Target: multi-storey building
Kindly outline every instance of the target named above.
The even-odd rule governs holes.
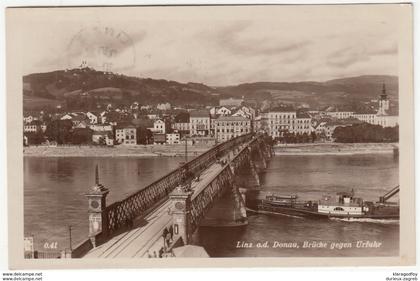
[[[228,108],[224,106],[218,106],[210,109],[210,113],[212,116],[219,115],[224,116],[228,116],[232,114],[232,111]]]
[[[251,120],[247,118],[242,117],[222,116],[215,120],[215,135],[217,140],[221,142],[226,141],[234,137],[246,134],[251,132]]]
[[[267,113],[268,129],[268,134],[274,139],[282,136],[284,132],[288,131],[289,132],[293,132],[295,129],[296,113],[297,112],[291,109],[282,108],[276,109],[271,111]]]
[[[136,128],[132,125],[131,124],[129,125],[121,126],[117,126],[115,134],[115,139],[118,144],[133,145],[135,145],[137,142]]]
[[[302,134],[307,134],[309,135],[312,131],[311,118],[309,114],[305,112],[297,112],[296,114],[296,118],[294,130],[292,130],[293,133]]]
[[[154,124],[153,128],[153,132],[158,133],[165,134],[166,132],[166,122],[160,119],[159,119],[155,121]]]
[[[353,117],[356,118],[361,121],[371,124],[376,124],[376,114],[369,111],[362,111],[354,114]]]
[[[173,133],[169,134],[166,134],[166,143],[169,144],[179,144],[180,142],[180,134],[178,133]]]
[[[269,128],[268,113],[261,112],[258,116],[255,117],[254,124],[254,130],[257,132],[267,133],[269,132]]]
[[[172,125],[172,129],[176,130],[182,136],[190,134],[190,116],[188,113],[184,112],[177,114],[174,119],[174,123]]]
[[[399,124],[398,117],[397,115],[377,115],[375,118],[375,124],[384,127],[393,127],[398,125]]]
[[[41,131],[41,128],[42,122],[38,120],[34,120],[28,124],[25,124],[24,127],[24,132],[27,133],[35,133]]]
[[[209,112],[203,111],[195,111],[190,113],[190,135],[193,136],[206,136],[210,134],[211,121]]]
[[[332,111],[330,112],[325,112],[325,114],[334,118],[341,119],[346,119],[352,117],[354,113],[353,111]]]
[[[189,122],[187,123],[173,123],[172,127],[173,129],[178,131],[181,132],[185,132],[189,134],[190,128],[190,124]]]

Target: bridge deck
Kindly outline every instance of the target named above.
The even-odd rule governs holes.
[[[165,227],[169,227],[172,223],[172,217],[169,213],[171,202],[167,200],[144,218],[137,224],[141,224],[140,226],[136,226],[128,231],[112,238],[103,244],[89,251],[83,258],[119,258],[148,257],[149,254],[158,253],[163,245],[163,241],[162,234]],[[193,199],[198,194],[222,171],[223,167],[221,164],[214,163],[202,173],[199,180],[191,182],[194,193],[192,196]],[[233,155],[231,152],[230,154],[231,158]]]

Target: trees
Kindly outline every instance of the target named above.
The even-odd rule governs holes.
[[[335,142],[350,143],[373,142],[397,142],[399,138],[399,133],[398,126],[394,127],[390,127],[384,128],[378,125],[374,125],[366,123],[361,124],[355,124],[351,126],[342,127],[338,127],[334,130],[333,135]]]
[[[72,144],[78,145],[83,144],[90,144],[92,140],[92,130],[88,128],[78,128],[73,131],[73,133],[71,139]]]
[[[149,129],[142,127],[138,127],[136,132],[137,142],[139,144],[148,144],[153,143],[153,134]]]
[[[25,133],[25,137],[26,136],[28,141],[28,145],[38,145],[43,143],[45,139],[44,134],[40,131],[36,131],[38,132]]]
[[[68,143],[71,141],[72,129],[72,122],[69,120],[54,120],[48,124],[46,129],[45,134],[48,138],[51,141],[55,141],[59,144],[63,144]]]
[[[317,136],[315,132],[316,131],[312,131],[310,135],[310,139],[313,144],[317,138]]]

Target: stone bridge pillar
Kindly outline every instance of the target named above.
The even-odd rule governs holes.
[[[256,148],[261,162],[263,164],[263,168],[266,169],[267,167],[267,165],[266,160],[261,148],[260,144],[258,144]]]
[[[90,188],[88,193],[84,195],[88,198],[89,229],[89,237],[94,248],[98,245],[97,236],[101,234],[106,237],[108,225],[108,220],[106,212],[106,197],[110,191],[99,183],[98,165],[96,166],[95,173],[95,185]]]
[[[256,166],[255,165],[254,161],[253,161],[250,156],[249,163],[249,165],[251,172],[254,177],[258,187],[259,185],[260,187],[260,181]]]
[[[190,226],[189,217],[191,206],[191,198],[192,192],[184,189],[179,185],[173,192],[169,194],[170,199],[172,202],[171,211],[173,220],[173,224],[174,234],[173,240],[176,241],[180,238],[182,238],[184,245],[190,244],[191,238],[191,233]]]
[[[246,202],[246,194],[247,190],[248,189],[244,188],[239,187],[239,192],[242,198],[243,202]]]

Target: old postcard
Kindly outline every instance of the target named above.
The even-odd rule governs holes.
[[[368,5],[162,6],[112,7],[7,8],[7,111],[9,234],[9,266],[14,269],[49,268],[314,266],[411,265],[415,263],[415,242],[412,34],[412,6],[408,4],[376,4]]]

